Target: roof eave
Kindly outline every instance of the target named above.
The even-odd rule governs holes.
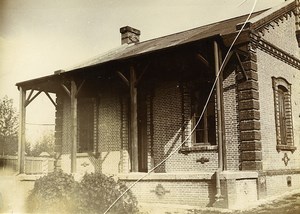
[[[116,59],[103,62],[91,65],[76,68],[67,71],[49,75],[33,79],[20,82],[16,83],[17,88],[22,87],[28,90],[33,89],[37,89],[39,84],[42,84],[48,81],[58,81],[58,79],[68,78],[66,77],[75,74],[73,73],[81,72],[86,69],[90,69],[93,67],[100,66],[104,66],[108,65],[112,63],[128,63],[128,61],[133,61],[139,58],[149,55],[161,52],[166,51],[185,46],[195,43],[201,42],[209,40],[213,40],[220,39],[222,35],[218,34],[216,34],[209,37],[208,37],[195,41],[180,43],[176,45],[169,47],[162,48],[162,49],[145,52],[138,54],[130,56],[123,57]]]
[[[246,23],[245,28],[249,28],[251,30],[255,30],[259,29],[268,24],[278,19],[283,16],[283,15],[292,11],[296,8],[296,3],[294,0],[290,0],[285,2],[284,3],[279,5],[279,6],[268,9],[267,9],[262,13],[252,18]],[[238,23],[236,27],[237,30],[240,30],[244,24],[245,23]]]
[[[97,66],[106,65],[110,63],[122,63],[135,60],[138,58],[143,57],[157,53],[174,49],[193,44],[193,43],[197,43],[202,42],[208,40],[218,39],[222,38],[220,34],[217,34],[195,41],[180,43],[176,45],[172,46],[170,46],[156,50],[152,50],[134,55],[129,56],[121,57],[120,58],[107,61],[99,63],[86,66],[80,67],[70,70],[69,70],[64,73],[68,73],[81,70],[84,69],[88,69]]]

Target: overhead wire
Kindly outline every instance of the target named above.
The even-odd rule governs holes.
[[[105,211],[104,214],[108,213],[113,206],[132,188],[138,183],[150,174],[164,163],[176,153],[187,141],[192,135],[196,128],[200,122],[206,109],[215,87],[220,75],[220,73],[223,69],[225,63],[236,41],[244,29],[246,25],[253,13],[256,6],[258,0],[255,0],[251,10],[249,14],[243,24],[241,28],[238,32],[235,38],[229,48],[224,58],[217,74],[214,82],[212,86],[209,94],[202,111],[200,116],[197,122],[194,127],[189,134],[180,145],[175,148],[170,154],[159,163],[138,179],[127,188]],[[244,0],[242,4],[246,1],[248,0]]]

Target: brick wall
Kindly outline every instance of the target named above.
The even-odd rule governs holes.
[[[100,153],[102,172],[110,174],[114,173],[118,173],[122,163],[120,158],[122,149],[121,145],[122,145],[121,137],[123,132],[120,131],[124,128],[124,124],[121,122],[125,122],[122,118],[122,110],[121,106],[122,103],[119,94],[119,92],[114,84],[110,86],[106,85],[101,88],[101,95],[99,98],[99,102],[98,137],[98,150]]]
[[[261,121],[261,129],[262,137],[261,135],[263,156],[263,170],[284,169],[293,169],[300,168],[300,157],[299,152],[300,144],[300,140],[299,136],[300,132],[300,120],[299,122],[300,104],[299,100],[300,94],[300,89],[299,85],[300,79],[299,70],[283,61],[276,58],[258,48],[257,53],[258,75],[260,83],[259,91],[260,95]],[[294,145],[298,149],[293,153],[289,151],[282,151],[278,152],[276,149],[276,135],[274,101],[274,95],[272,85],[272,76],[277,77],[281,77],[287,80],[291,85],[291,92],[292,118],[294,137]],[[296,39],[295,32],[295,19],[293,14],[291,17],[285,18],[283,22],[279,22],[279,26],[275,25],[274,29],[270,28],[262,38],[267,41],[271,42],[288,53],[295,56],[299,59],[300,53]],[[283,161],[284,153],[287,153],[287,157],[290,159],[286,167]]]
[[[100,171],[104,173],[111,174],[121,172],[129,172],[128,139],[128,104],[125,97],[121,96],[117,85],[110,83],[110,87],[108,84],[102,84],[101,89],[101,93],[97,99],[97,109],[93,109],[99,117],[94,119],[94,123],[99,123],[94,126],[96,133],[94,133],[95,140],[93,152],[88,155],[82,154],[77,154],[77,172],[81,172],[94,171]],[[63,106],[62,115],[63,120],[62,131],[62,167],[66,172],[70,171],[71,132],[70,98],[67,96],[63,96],[63,102],[60,104]]]
[[[62,113],[63,111],[63,120],[62,137],[62,154],[70,154],[71,148],[71,107],[70,98],[66,95],[64,95],[63,98],[63,103],[62,101],[63,108]]]
[[[183,113],[182,104],[182,92],[177,82],[168,82],[159,83],[155,89],[153,101],[153,115],[154,137],[154,163],[156,165],[169,155],[177,147],[183,142],[182,135],[183,122],[182,111]],[[203,151],[199,152],[191,152],[184,154],[177,152],[156,170],[156,172],[178,172],[201,171],[214,171],[217,167],[217,155],[216,151]],[[203,164],[196,161],[202,157],[207,159],[210,161]],[[186,129],[190,130],[191,126],[186,126]],[[189,131],[185,131],[186,136]],[[185,112],[184,114],[189,114]]]
[[[179,146],[184,140],[182,136],[187,137],[190,133],[191,128],[190,117],[190,97],[187,91],[184,92],[177,82],[173,81],[165,81],[157,84],[152,94],[147,94],[147,113],[148,155],[148,169],[150,169],[158,164]],[[100,89],[101,94],[97,101],[98,109],[98,125],[97,129],[98,143],[97,148],[99,153],[99,157],[91,156],[89,159],[90,164],[94,166],[95,170],[111,173],[126,172],[130,172],[130,158],[128,144],[128,96],[120,93],[117,87],[110,87],[103,83]],[[225,121],[226,140],[228,157],[228,169],[233,170],[238,170],[239,164],[239,152],[237,114],[235,79],[235,74],[233,73],[225,79],[224,87],[225,113],[226,123]],[[180,172],[203,171],[215,171],[218,165],[217,160],[218,155],[216,150],[210,151],[200,151],[183,154],[177,151],[174,155],[159,167],[155,172]],[[64,96],[63,109],[62,150],[63,154],[70,154],[71,145],[70,136],[70,97]],[[66,170],[70,164],[68,158],[65,157],[64,161]],[[202,158],[208,159],[210,161],[202,164],[198,160]],[[187,126],[183,126],[183,122],[187,122]],[[183,133],[183,127],[185,127],[185,131]],[[188,143],[192,140],[188,139]]]
[[[281,175],[267,176],[266,179],[267,194],[268,196],[272,196],[281,194],[285,192],[288,192],[295,189],[300,189],[300,175],[298,174],[293,174],[289,175]],[[291,186],[288,185],[288,177],[292,178],[291,179]]]
[[[300,142],[299,136],[300,132],[300,123],[299,119],[300,107],[299,99],[300,95],[300,90],[299,86],[300,78],[299,71],[286,63],[280,61],[266,53],[260,50],[257,50],[258,58],[259,80],[264,83],[260,85],[260,95],[261,103],[260,101],[261,113],[262,146],[263,156],[263,170],[278,169],[285,169],[300,168],[300,158],[299,154]],[[289,151],[283,151],[277,152],[276,147],[277,142],[276,135],[276,130],[274,102],[274,95],[272,85],[272,76],[285,78],[291,84],[291,101],[292,106],[294,139],[294,145],[298,149],[293,153]],[[286,167],[283,161],[284,153],[286,153],[290,159]]]
[[[223,99],[224,111],[225,133],[225,137],[227,161],[227,170],[239,170],[240,164],[240,147],[239,134],[238,111],[237,86],[236,79],[236,72],[232,71],[223,81]]]
[[[194,173],[188,174],[190,173],[154,173],[139,182],[131,189],[136,197],[140,203],[149,203],[172,204],[184,205],[201,206],[211,206],[214,200],[215,193],[215,181],[211,178],[213,173],[197,173],[199,174]],[[120,176],[120,179],[125,182],[129,186],[135,181],[139,178],[138,174],[134,175],[130,175]]]
[[[258,45],[257,52],[258,77],[260,84],[259,90],[260,100],[260,111],[261,133],[263,169],[258,181],[259,193],[260,198],[268,196],[277,195],[295,188],[300,188],[299,183],[300,154],[299,150],[300,142],[300,123],[299,118],[300,108],[299,104],[300,89],[299,84],[300,80],[299,69],[299,65],[297,68],[297,63],[292,63],[289,59],[290,55],[299,59],[300,53],[296,39],[295,30],[295,18],[293,14],[287,16],[280,21],[277,25],[264,31],[264,35],[260,38],[276,47],[269,46],[267,50],[264,46]],[[290,85],[290,108],[292,112],[293,138],[294,146],[298,148],[295,152],[276,149],[277,144],[275,108],[275,95],[272,83],[272,77],[285,79]],[[289,176],[293,185],[290,186],[286,183]],[[283,51],[278,52],[278,48]]]
[[[142,181],[137,184],[132,190],[140,203],[153,203],[172,204],[176,204],[196,206],[210,206],[214,198],[214,184],[209,181],[188,181],[174,180],[172,181],[145,181],[147,182]],[[165,195],[161,196],[155,195],[155,190],[158,185],[162,185],[163,188],[167,191]],[[129,181],[127,185],[130,185]]]

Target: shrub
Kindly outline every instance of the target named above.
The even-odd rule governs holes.
[[[35,181],[34,188],[30,193],[27,199],[27,206],[28,212],[36,212],[41,213],[39,212],[58,213],[69,213],[72,209],[73,205],[72,204],[72,200],[71,196],[76,185],[76,181],[74,180],[73,176],[62,172],[61,170],[56,172],[50,173],[46,176],[40,178]]]
[[[76,212],[79,213],[103,213],[127,188],[124,184],[115,181],[112,177],[108,177],[101,173],[92,173],[90,174],[85,174],[80,184],[77,188],[77,197],[78,205]],[[109,212],[110,213],[138,213],[137,204],[137,200],[129,190],[116,202]]]
[[[61,171],[57,172],[51,173],[35,181],[34,189],[31,192],[28,198],[28,212],[35,212],[42,213],[40,212],[57,213],[103,213],[127,188],[123,183],[117,182],[112,178],[100,173],[85,174],[80,183],[76,182],[72,176]],[[129,214],[138,212],[136,199],[133,195],[131,191],[127,191],[111,209],[108,213],[120,213]]]

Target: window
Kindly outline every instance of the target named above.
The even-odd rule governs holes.
[[[94,99],[90,98],[83,98],[79,100],[78,107],[78,136],[79,134],[78,151],[79,153],[86,152],[91,152],[93,151],[96,132],[95,129],[96,124],[95,103]]]
[[[273,84],[274,98],[275,117],[276,129],[277,147],[276,147],[278,151],[284,150],[295,151],[296,147],[294,147],[293,136],[292,112],[291,99],[291,84],[288,83],[285,79],[272,77]]]
[[[201,90],[197,90],[192,93],[192,125],[193,129],[196,126],[195,130],[192,136],[192,142],[194,146],[209,145],[216,145],[216,135],[215,112],[215,102],[214,95],[211,96],[211,98],[208,103],[207,107],[203,113],[203,115],[199,123],[197,124],[203,110],[208,94],[206,93],[202,93],[205,91]]]

